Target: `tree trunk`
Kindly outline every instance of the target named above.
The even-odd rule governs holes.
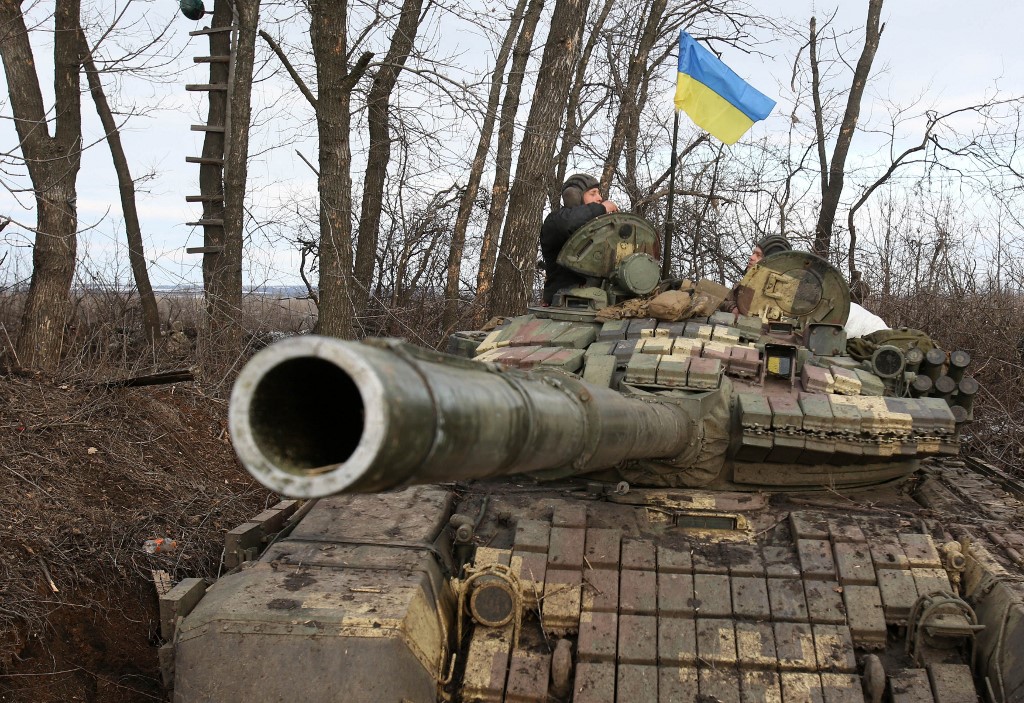
[[[524,307],[532,290],[542,210],[552,171],[551,161],[565,111],[569,79],[578,58],[581,30],[585,20],[589,0],[557,0],[553,13],[530,112],[516,170],[516,177],[510,193],[508,211],[497,263],[491,305],[491,315],[519,313]]]
[[[398,78],[413,47],[420,22],[420,16],[423,0],[404,0],[399,20],[387,54],[373,79],[367,99],[369,142],[360,213],[357,246],[354,269],[354,288],[351,292],[356,316],[365,314],[372,284],[381,216],[384,185],[391,153],[390,116],[390,98]]]
[[[445,305],[442,327],[446,332],[451,331],[457,323],[460,299],[460,275],[466,232],[479,187],[490,146],[497,117],[507,62],[522,20],[527,0],[519,0],[512,16],[495,61],[484,119],[481,125],[477,149],[472,162],[466,188],[461,198],[446,266]]]
[[[593,53],[611,10],[617,0],[606,0],[600,10],[574,69],[574,76],[567,100],[565,126],[561,136],[561,141],[548,194],[551,208],[557,208],[560,204],[560,186],[566,178],[568,159],[572,152],[580,143],[584,129],[595,114],[599,113],[607,99],[607,91],[585,116],[579,114],[582,92],[588,84],[588,68]]]
[[[820,189],[823,200],[828,189],[828,165],[824,124],[824,117],[821,99],[821,88],[820,69],[817,53],[818,38],[816,24],[816,19],[813,15],[810,20],[809,55],[812,83],[812,97],[816,139],[816,149],[819,165]]]
[[[640,151],[638,144],[640,136],[640,116],[648,101],[651,72],[645,72],[641,82],[639,92],[628,129],[626,130],[622,157],[625,163],[624,174],[619,186],[627,193],[630,211],[634,211],[635,207],[643,198],[645,194],[638,178]]]
[[[107,140],[118,182],[127,240],[129,262],[140,298],[143,316],[143,328],[146,339],[151,345],[160,335],[160,321],[158,307],[149,277],[145,259],[143,239],[138,215],[134,183],[120,137],[120,133],[106,98],[100,76],[83,33],[81,39],[82,59],[93,100]]]
[[[480,262],[478,271],[476,297],[478,310],[485,311],[490,307],[488,302],[493,281],[500,229],[506,213],[506,207],[508,200],[517,112],[520,102],[522,86],[537,24],[544,4],[544,0],[530,0],[523,22],[523,27],[516,42],[505,95],[502,103],[495,159],[495,173],[488,216],[481,247]]]
[[[319,85],[316,114],[319,138],[320,256],[320,302],[318,324],[318,333],[343,338],[352,338],[354,334],[354,310],[351,296],[352,258],[352,202],[350,169],[352,160],[350,140],[351,116],[351,92],[369,60],[369,55],[364,55],[350,73],[347,62],[347,2],[335,0],[310,0],[311,30],[310,31]]]
[[[653,0],[651,4],[633,55],[628,66],[626,83],[621,92],[619,110],[612,133],[611,141],[600,179],[602,188],[606,192],[610,186],[629,133],[635,134],[638,128],[639,115],[643,105],[641,98],[641,84],[646,76],[650,52],[659,36],[658,29],[667,6],[667,0]]]
[[[827,186],[823,192],[821,208],[815,230],[814,252],[826,258],[829,253],[834,222],[844,183],[845,162],[848,154],[859,116],[861,100],[884,26],[879,23],[883,0],[869,0],[865,41],[860,57],[854,71],[853,81],[848,97],[846,109],[840,128],[829,169]]]
[[[232,72],[230,77],[229,131],[227,139],[223,176],[224,180],[224,251],[220,268],[215,273],[223,311],[231,315],[217,322],[225,334],[221,347],[233,354],[240,352],[242,343],[240,314],[242,303],[242,274],[244,227],[244,204],[246,190],[252,83],[255,58],[255,41],[258,30],[260,0],[234,0],[237,28]]]
[[[55,13],[54,58],[55,134],[50,137],[45,109],[27,28],[18,0],[0,0],[0,23],[4,28],[0,49],[8,87],[8,93],[22,152],[34,191],[37,209],[37,225],[33,259],[33,272],[15,351],[22,366],[53,370],[58,366],[69,310],[69,293],[75,265],[77,240],[76,181],[81,155],[79,0],[67,0],[56,4]]]

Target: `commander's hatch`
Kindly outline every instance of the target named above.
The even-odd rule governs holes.
[[[737,287],[737,305],[741,313],[759,316],[768,323],[789,318],[797,321],[797,326],[802,329],[811,323],[845,324],[850,311],[850,297],[849,288],[842,274],[824,259],[807,252],[787,251],[766,257],[748,271]]]
[[[629,213],[617,212],[600,216],[588,222],[574,233],[563,247],[557,259],[557,263],[590,279],[611,280],[625,290],[637,295],[646,294],[655,288],[659,279],[659,266],[656,260],[660,253],[658,236],[651,224],[638,216]]]

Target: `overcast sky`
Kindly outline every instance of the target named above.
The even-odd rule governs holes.
[[[981,0],[969,3],[946,0],[890,0],[883,11],[885,26],[862,116],[885,115],[881,99],[908,105],[919,98],[920,111],[929,106],[941,111],[976,103],[997,89],[1008,95],[1024,95],[1024,50],[1020,50],[1020,34],[1024,25],[1024,3]],[[185,93],[184,83],[206,83],[205,66],[194,66],[190,57],[206,53],[206,38],[188,38],[188,31],[200,27],[178,15],[173,26],[173,45],[183,49],[181,78],[164,86],[128,86],[144,100],[158,102],[162,108],[150,118],[135,120],[123,137],[136,178],[151,171],[157,175],[143,185],[139,206],[155,283],[165,285],[201,281],[200,257],[184,254],[185,247],[202,245],[202,229],[186,227],[185,221],[198,219],[199,208],[184,202],[184,195],[198,193],[198,167],[183,160],[201,152],[201,134],[189,131],[189,124],[201,121],[206,109],[197,93]],[[106,263],[123,239],[115,177],[104,144],[87,152],[77,186],[83,252],[89,266],[102,274],[114,268]],[[256,158],[250,171],[257,191],[252,196],[257,204],[294,192],[315,192],[316,178],[289,147],[271,158]],[[779,42],[761,48],[773,58],[729,49],[722,57],[734,70],[772,98],[788,82],[794,46]],[[804,20],[814,13],[823,21],[836,5],[804,0],[752,0],[752,7],[769,16]],[[249,274],[253,281],[294,282],[297,257],[284,250],[270,254],[264,251],[265,267]],[[13,245],[22,253],[9,257],[4,283],[14,274],[26,275],[28,233],[14,225],[1,235],[7,248]],[[31,198],[23,193],[16,198],[7,190],[0,192],[0,211],[31,227],[35,220]],[[299,118],[308,107],[295,93],[283,99],[278,93],[257,96],[257,105],[270,105],[283,114],[293,111]],[[866,2],[842,2],[834,24],[842,30],[863,26]],[[464,46],[463,60],[470,64],[481,51],[479,38],[456,34],[444,38]],[[768,120],[756,126],[751,136],[785,130],[788,117],[778,109]],[[83,101],[87,144],[102,135],[87,97]],[[37,59],[45,88],[53,82],[46,46],[37,45]],[[149,10],[154,25],[175,12],[177,3],[163,0]],[[0,123],[0,137],[5,152],[17,144],[9,118]],[[315,143],[305,139],[295,146],[316,163]],[[862,28],[848,37],[858,48],[863,38]],[[120,270],[127,271],[127,261],[120,260]],[[6,103],[0,110],[9,117]]]
[[[868,89],[868,99],[886,99],[906,104],[920,96],[922,107],[933,107],[941,112],[979,102],[997,87],[1008,95],[1024,95],[1024,51],[1021,47],[1021,33],[1024,26],[1024,3],[983,0],[968,3],[950,0],[890,0],[884,6],[882,16],[885,25],[876,56]],[[866,2],[821,3],[808,0],[754,0],[752,5],[770,16],[785,17],[805,23],[813,13],[820,24],[838,8],[834,26],[840,29],[857,28],[849,36],[850,41],[856,40],[858,56],[866,17]],[[736,71],[763,85],[762,91],[768,93],[777,81],[789,82],[787,61],[791,59],[793,47],[780,47],[786,53],[774,62],[736,52],[724,57]],[[786,120],[785,115],[775,114],[775,120]]]

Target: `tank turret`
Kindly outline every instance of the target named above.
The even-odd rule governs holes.
[[[587,285],[558,294],[556,304],[507,321],[486,335],[462,335],[453,347],[473,361],[428,352],[393,340],[374,340],[361,344],[309,337],[287,340],[259,353],[241,373],[232,397],[231,429],[241,461],[264,485],[283,494],[302,497],[385,490],[404,485],[542,472],[560,477],[609,470],[635,484],[748,490],[879,484],[913,472],[920,457],[958,453],[956,398],[940,384],[928,394],[910,394],[917,376],[905,363],[922,352],[918,346],[883,345],[860,362],[847,354],[844,327],[850,306],[848,287],[836,269],[815,255],[792,251],[772,255],[750,269],[735,290],[737,312],[690,317],[684,309],[676,320],[656,320],[628,302],[644,299],[626,288],[644,276],[629,274],[633,262],[650,262],[656,273],[654,229],[635,215],[611,214],[588,223],[565,245],[558,261],[588,276]],[[625,303],[629,317],[603,321],[595,305],[601,297]],[[636,285],[649,295],[657,285]]]
[[[966,352],[940,350],[925,333],[904,328],[848,340],[849,290],[841,274],[824,260],[802,251],[773,254],[751,268],[733,290],[707,281],[657,281],[657,237],[648,223],[629,214],[598,218],[573,234],[558,261],[586,278],[583,285],[557,293],[554,303],[452,337],[447,355],[384,338],[357,343],[314,337],[288,339],[258,353],[240,374],[230,401],[230,431],[241,462],[261,483],[284,495],[313,500],[274,507],[227,535],[224,577],[201,598],[180,586],[163,598],[165,672],[174,672],[176,701],[481,701],[906,701],[1024,701],[1020,643],[1024,641],[1024,485],[1017,479],[958,453],[978,392]]]
[[[585,284],[560,292],[554,300],[556,306],[570,309],[579,308],[595,310],[632,298],[652,293],[659,284],[660,267],[657,261],[660,250],[659,239],[653,227],[644,219],[628,213],[617,212],[595,218],[576,231],[563,247],[556,262],[584,277]]]

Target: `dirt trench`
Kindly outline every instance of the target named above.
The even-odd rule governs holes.
[[[158,669],[159,636],[157,598],[151,571],[164,570],[176,581],[186,577],[216,577],[219,568],[224,533],[276,501],[237,465],[226,430],[226,403],[191,383],[145,388],[110,388],[94,383],[61,383],[30,375],[0,375],[0,702],[22,703],[72,701],[103,703],[167,700]],[[165,554],[147,554],[143,542],[159,536],[177,541],[177,548]]]

